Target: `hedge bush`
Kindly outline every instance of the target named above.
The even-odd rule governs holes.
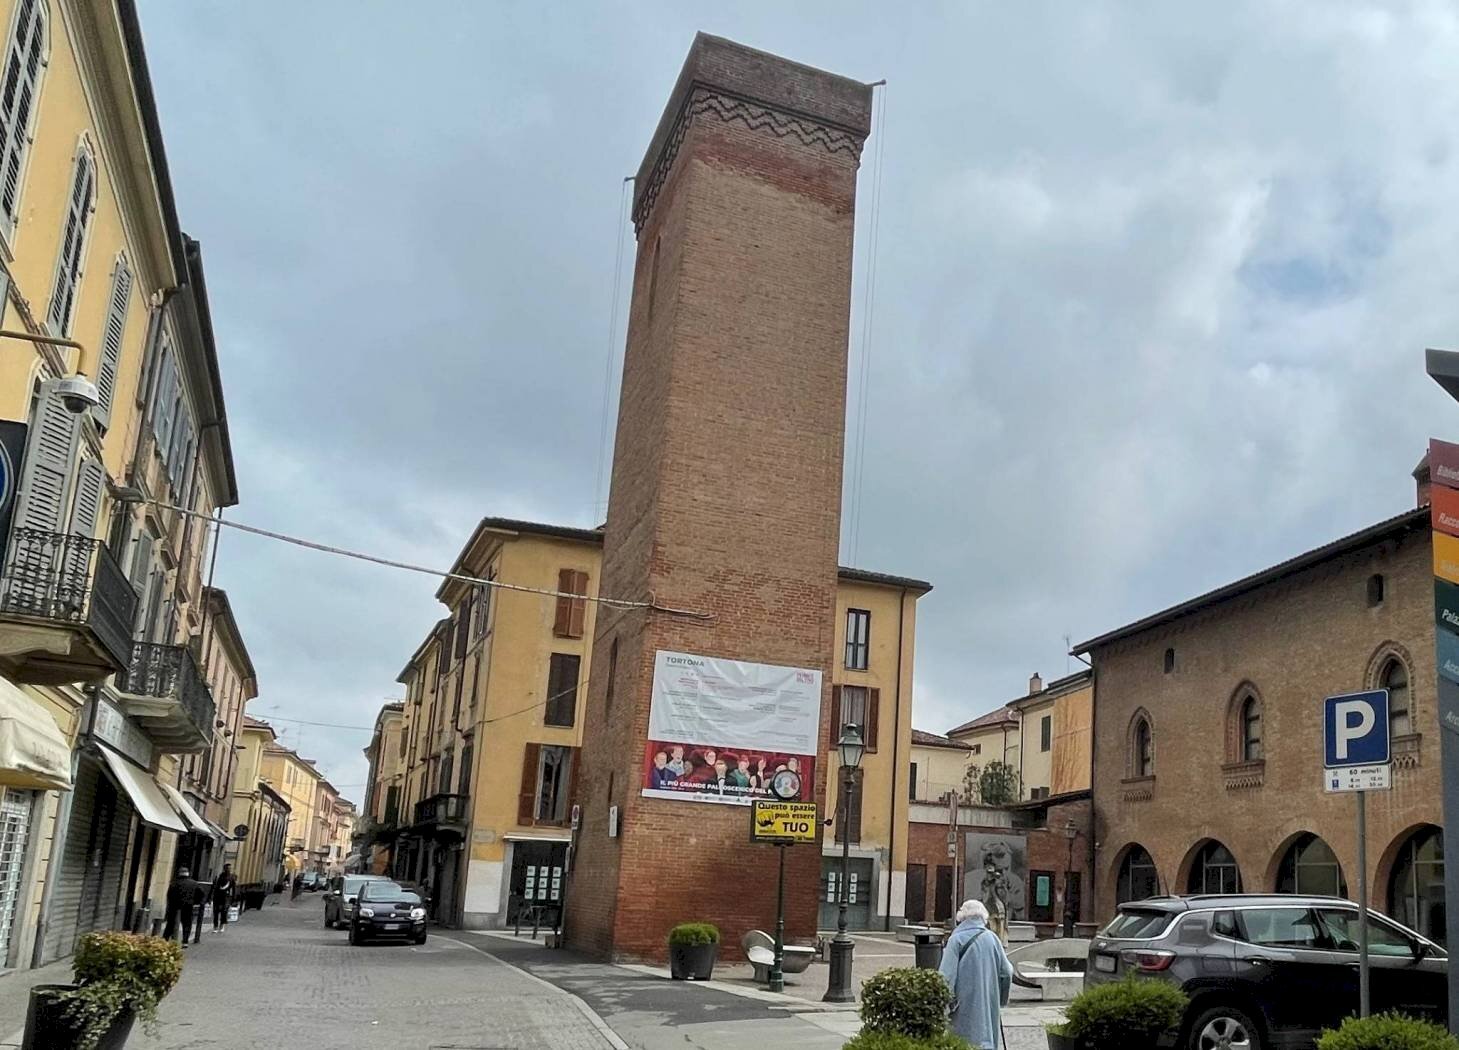
[[[674,927],[669,933],[669,945],[677,947],[699,946],[719,943],[720,935],[718,928],[710,923],[683,923]]]
[[[915,1037],[895,1032],[863,1030],[843,1045],[843,1050],[970,1050],[969,1044],[949,1031],[943,1031],[927,1037]]]
[[[1073,999],[1066,1010],[1063,1033],[1082,1041],[1087,1050],[1122,1050],[1141,1045],[1151,1045],[1159,1034],[1179,1025],[1190,1000],[1174,985],[1160,981],[1129,978],[1122,981],[1100,985],[1085,990]]]
[[[1349,1018],[1336,1030],[1327,1031],[1318,1039],[1317,1050],[1459,1050],[1459,1041],[1441,1026],[1392,1013],[1386,1013],[1364,1019]]]
[[[910,968],[893,968],[882,971],[862,983],[860,1015],[866,1030],[879,1033],[891,1033],[923,1040],[946,1031],[948,1009],[952,998],[950,988],[937,970]]]

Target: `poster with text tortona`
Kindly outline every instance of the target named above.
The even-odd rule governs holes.
[[[821,672],[817,670],[744,662],[662,650],[656,653],[647,742],[643,758],[644,796],[711,803],[747,805],[755,798],[771,798],[769,780],[781,769],[793,770],[801,776],[803,801],[812,795],[821,703]]]

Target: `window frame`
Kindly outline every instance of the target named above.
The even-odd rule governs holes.
[[[571,793],[572,759],[573,750],[570,746],[543,744],[538,748],[537,765],[537,783],[533,809],[533,820],[537,825],[561,825],[566,823],[569,808],[568,800]],[[549,756],[555,757],[556,783],[551,800],[553,815],[543,816],[544,790]]]
[[[1147,778],[1155,775],[1153,739],[1153,728],[1149,717],[1141,713],[1136,718],[1132,727],[1131,754],[1131,767],[1133,778]]]
[[[6,78],[12,56],[17,57],[19,70],[16,83],[17,104],[27,86],[30,90],[29,108],[22,128],[18,123],[10,126],[0,138],[0,234],[13,250],[19,224],[19,217],[39,115],[41,95],[50,56],[50,34],[49,5],[43,0],[33,0],[30,10],[39,40],[39,48],[32,76],[29,70],[30,65],[19,52],[22,11],[26,5],[23,0],[14,7],[7,33],[3,64],[0,68],[0,89]],[[5,208],[4,202],[7,162],[13,153],[15,157],[15,188],[12,208]]]
[[[1389,709],[1388,713],[1390,738],[1410,735],[1414,732],[1413,710],[1412,675],[1406,663],[1398,655],[1389,653],[1381,664],[1378,679],[1378,688],[1387,690],[1389,698]],[[1395,688],[1391,681],[1395,674],[1402,674],[1403,682],[1397,687],[1404,699],[1401,708],[1393,704]]]
[[[548,674],[543,706],[543,726],[551,728],[573,728],[576,724],[577,701],[581,692],[581,672],[582,658],[579,654],[552,652],[549,656]],[[561,678],[567,674],[566,670],[559,671],[560,666],[564,667],[571,660],[572,674],[572,689],[567,701],[562,700],[567,694],[561,684]],[[565,707],[566,721],[560,720]]]
[[[1052,745],[1052,713],[1041,715],[1040,724],[1040,753],[1050,753]]]
[[[843,666],[848,670],[865,672],[869,669],[869,651],[871,611],[860,608],[847,608],[845,620],[845,642],[843,656]]]
[[[1241,760],[1245,762],[1264,761],[1264,711],[1262,701],[1254,694],[1247,694],[1239,706],[1240,752]]]

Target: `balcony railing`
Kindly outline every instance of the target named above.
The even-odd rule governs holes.
[[[103,542],[92,538],[19,527],[13,529],[0,581],[0,620],[5,636],[0,651],[5,652],[8,669],[15,680],[35,684],[57,684],[97,681],[127,666],[138,596]]]
[[[202,750],[210,745],[216,708],[214,699],[189,649],[183,646],[138,642],[132,644],[131,662],[127,671],[117,676],[117,688],[123,694],[122,707],[139,722],[162,749],[176,752]]]
[[[441,793],[424,799],[415,804],[415,824],[420,825],[465,825],[469,819],[469,796],[465,795]]]

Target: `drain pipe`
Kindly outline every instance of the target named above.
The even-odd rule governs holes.
[[[894,733],[892,743],[892,756],[891,807],[889,825],[888,854],[888,874],[884,920],[884,932],[891,932],[891,911],[895,870],[896,810],[898,803],[898,776],[899,768],[897,751],[900,734],[900,720],[904,622],[907,591],[905,587],[900,591],[898,626],[898,644],[895,687],[894,692]]]

